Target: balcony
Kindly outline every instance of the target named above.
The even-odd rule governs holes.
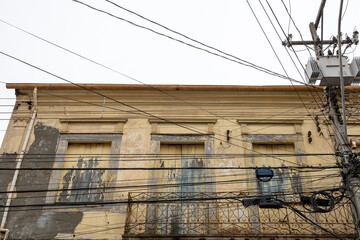
[[[288,208],[271,209],[252,206],[245,208],[239,199],[246,197],[244,193],[163,193],[129,193],[128,200],[127,215],[123,239],[133,240],[138,239],[215,239],[255,238],[259,239],[263,238],[272,239],[279,238],[284,239],[317,238],[336,239],[332,235],[317,228]],[[333,211],[326,213],[310,213],[305,209],[297,196],[287,196],[282,199],[295,208],[301,211],[310,219],[330,231],[339,235],[344,238],[353,239],[356,234],[349,203],[346,199],[336,205]]]

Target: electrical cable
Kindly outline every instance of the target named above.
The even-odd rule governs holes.
[[[175,122],[169,120],[147,112],[131,105],[117,100],[111,97],[105,95],[101,93],[94,90],[90,89],[83,85],[75,83],[71,81],[57,75],[41,68],[24,61],[20,59],[0,51],[0,55],[1,54],[8,57],[20,62],[26,65],[48,74],[54,77],[66,82],[74,85],[80,88],[93,93],[100,96],[105,97],[109,99],[122,105],[135,110],[148,117],[152,117],[166,122],[194,132],[200,135],[204,135],[202,132],[195,129],[179,123]],[[231,145],[239,147],[248,150],[252,152],[257,152],[251,149],[248,149],[237,144],[231,143]],[[207,134],[205,134],[214,139],[216,139],[222,141],[223,139]],[[287,160],[281,159],[278,160],[286,161]],[[241,140],[239,141],[243,141],[245,140]]]
[[[92,187],[77,187],[57,189],[41,189],[15,190],[10,193],[25,194],[24,197],[19,196],[18,195],[16,199],[26,198],[30,197],[29,193],[41,193],[58,192],[79,191],[81,192],[98,190],[107,191],[103,193],[95,192],[90,192],[83,194],[76,192],[72,194],[76,196],[81,195],[91,196],[89,195],[109,194],[123,192],[128,192],[135,189],[142,190],[167,189],[171,189],[176,188],[182,186],[190,186],[213,185],[220,186],[224,184],[232,184],[244,182],[246,183],[250,183],[254,180],[251,178],[245,180],[247,181],[242,181],[245,179],[237,179],[217,181],[199,182],[174,183],[170,184],[150,184],[134,185],[114,186]],[[303,187],[314,182],[318,182],[336,176],[341,176],[338,174],[328,174],[324,176],[322,175],[316,178],[309,177],[309,182],[304,182],[301,186]],[[279,192],[271,191],[271,194],[284,195],[288,195],[295,194],[295,192],[288,192],[288,193],[281,191]],[[257,193],[258,187],[250,188],[249,187],[245,189],[247,193]],[[282,184],[282,186],[289,190],[292,186],[291,181],[285,184],[280,182],[277,184]],[[314,192],[324,191],[325,185],[321,185],[322,189],[313,189]],[[9,194],[11,191],[2,191],[0,194]],[[72,195],[71,193],[66,195],[68,196]],[[301,192],[297,192],[297,194],[301,194]],[[307,192],[311,189],[307,189],[306,192]],[[35,196],[37,197],[44,198],[39,196]],[[303,180],[307,180],[304,177]],[[295,176],[294,179],[298,177]]]
[[[293,211],[304,219],[312,224],[318,228],[330,234],[339,239],[346,240],[338,235],[324,228],[312,220],[307,217],[307,216],[302,213],[297,209],[293,207],[289,204],[279,199],[275,199],[285,205]]]
[[[245,140],[239,139],[232,137],[233,139],[241,141],[243,141]],[[90,103],[93,105],[98,105],[96,104]],[[82,101],[80,102],[86,103],[88,102],[84,102]],[[55,94],[50,94],[50,95],[54,95]],[[67,98],[70,99],[72,98]],[[74,100],[76,99],[71,99]],[[117,110],[119,109],[114,109]],[[57,95],[55,95],[55,96],[56,96]],[[66,98],[66,97],[65,96],[65,98]],[[103,106],[102,105],[102,107],[103,107]]]
[[[36,38],[46,42],[52,45],[61,49],[77,56],[88,61],[120,75],[130,79],[139,83],[147,86],[150,88],[155,89],[163,93],[164,94],[172,97],[188,104],[192,106],[196,106],[198,108],[211,114],[229,121],[231,121],[219,115],[209,112],[209,111],[195,105],[190,102],[185,101],[181,98],[175,96],[168,93],[167,92],[153,86],[145,83],[126,74],[120,72],[114,69],[110,68],[105,65],[79,54],[73,51],[67,49],[57,44],[51,42],[47,40],[29,32],[9,23],[5,21],[0,19],[0,21],[6,24],[26,33]]]
[[[286,38],[286,35],[276,15],[268,1],[266,0],[267,4],[276,20],[282,31]],[[273,24],[265,9],[262,4],[260,0],[259,1],[263,8],[269,20],[273,26],[281,42],[281,38]],[[305,69],[301,63],[301,61],[295,51],[294,53],[301,66],[306,73]],[[295,22],[293,22],[295,27],[297,28],[302,40],[302,35],[300,31],[296,26]],[[296,65],[288,51],[286,50],[294,65]],[[329,127],[333,129],[334,132],[335,130],[335,129],[327,124],[326,126],[327,126],[329,133]],[[327,139],[329,146],[332,146],[330,142]],[[284,5],[284,6],[288,13],[289,14],[285,4]],[[322,114],[326,119],[326,117],[323,112]],[[321,101],[321,98],[318,94],[318,96]],[[309,53],[311,57],[311,53],[309,51]],[[310,89],[308,89],[310,93],[311,93]],[[313,99],[317,102],[316,99],[315,98]],[[318,103],[317,104],[319,107],[320,108],[319,104]],[[299,71],[298,71],[300,75],[301,75]],[[291,48],[293,48],[292,45]],[[324,103],[323,106],[325,106]],[[316,93],[317,95],[317,92]]]
[[[288,0],[289,6],[289,11],[290,9],[289,14],[288,28],[288,32],[287,30],[288,36],[290,32],[290,28],[291,18],[292,20],[291,15],[292,10],[291,7],[291,0]]]
[[[152,20],[144,16],[126,8],[121,6],[118,4],[114,3],[114,2],[109,0],[105,0],[105,1],[110,3],[115,6],[123,10],[139,17],[149,22],[158,26],[187,39],[199,44],[205,47],[209,48],[225,55],[231,57],[240,61],[245,61],[231,54],[229,54],[223,51],[209,45],[201,42],[184,34],[183,34],[155,21]],[[72,0],[74,1],[83,4],[83,3],[77,0]],[[244,62],[254,65],[256,65],[247,61]],[[288,78],[284,76],[283,78],[288,79]],[[303,84],[305,83],[300,83]]]
[[[339,172],[331,174],[326,173],[319,175],[302,176],[302,180],[310,179],[310,182],[305,183],[305,182],[302,183],[302,187],[315,181],[320,181],[327,178],[331,177],[340,176]],[[132,187],[131,185],[123,185],[121,182],[121,186],[105,186],[93,188],[86,187],[78,188],[73,187],[66,190],[66,191],[89,190],[94,190],[117,189],[128,189]],[[50,191],[54,192],[65,191],[64,189],[53,189],[49,190],[48,188],[44,189],[38,188],[34,189],[23,189],[22,187],[29,185],[18,185],[19,189],[12,192],[13,193],[30,193],[34,191],[37,192],[46,192]],[[225,183],[240,182],[249,183],[253,182],[253,178],[248,178],[242,179],[234,179],[218,181],[216,179],[212,184]],[[158,181],[162,181],[166,179],[158,176],[154,178],[147,182],[155,181],[156,183],[156,187],[172,187],[181,184],[177,183],[167,184],[159,184]],[[146,189],[150,187],[154,187],[155,185],[146,183],[148,184],[142,185],[138,185],[140,184],[135,185],[135,188],[142,188]],[[289,175],[287,176],[282,176],[281,179],[295,179],[299,177],[295,175],[291,176]],[[218,178],[217,174],[207,177],[195,177],[192,179],[211,178]],[[4,189],[0,194],[7,194],[11,192],[7,191],[7,186],[4,186],[3,189]],[[186,184],[205,184],[203,182],[194,183],[196,182],[189,182]],[[236,176],[248,176],[248,174],[236,174]],[[63,184],[63,182],[51,182],[54,184]],[[249,189],[248,187],[247,191],[256,191],[256,189]],[[108,181],[112,184],[116,184],[118,182],[114,182]],[[31,186],[43,186],[39,185],[34,184]],[[191,179],[191,177],[187,177],[187,181]],[[130,182],[137,179],[130,179],[129,182]],[[37,179],[35,175],[32,179]],[[82,182],[77,182],[78,185]],[[39,179],[43,180],[43,178],[37,178]],[[46,187],[49,185],[42,185]],[[277,177],[275,181],[278,181]],[[120,181],[122,182],[126,181],[124,180]],[[89,182],[83,182],[87,184]],[[292,184],[291,182],[286,184]],[[284,186],[284,183],[281,184]],[[107,182],[101,182],[106,183]]]
[[[127,200],[107,201],[98,201],[76,202],[60,202],[40,204],[25,204],[13,205],[9,206],[10,208],[33,207],[69,207],[74,206],[101,205],[107,205],[135,203],[155,203],[170,202],[193,201],[200,201],[221,200],[232,199],[235,197],[217,197],[195,198],[189,198],[185,197],[185,198],[168,199],[152,200],[135,200],[131,201]],[[288,193],[290,194],[282,193],[277,193],[279,194],[264,195],[267,196],[271,196],[269,197],[277,196],[292,195],[296,193]],[[248,198],[252,196],[250,196],[239,196],[239,198]],[[254,197],[259,197],[259,195],[254,195]],[[1,205],[0,204],[0,208],[5,206]],[[210,194],[212,193],[207,193]]]
[[[248,5],[250,8],[258,24],[266,38],[274,53],[282,68],[285,73],[285,75],[289,77],[286,70],[285,70],[284,66],[281,61],[275,50],[270,41],[266,33],[257,17],[250,4],[248,0],[247,1]],[[291,81],[290,82],[297,94],[300,100],[309,114],[309,116],[312,116],[311,114],[308,110],[305,104],[300,95],[296,89]],[[270,21],[271,21],[261,2],[260,0],[259,1]],[[312,118],[315,123],[315,119],[312,117]],[[332,146],[330,143],[328,144],[331,146]],[[273,25],[274,28],[274,26],[271,22],[272,26]],[[316,101],[315,97],[314,100]]]
[[[156,34],[184,44],[193,48],[201,50],[211,54],[228,60],[246,66],[250,67],[268,74],[285,79],[289,79],[287,77],[267,69],[254,64],[244,60],[235,60],[219,54],[210,51],[185,42],[162,33],[156,31],[147,27],[139,25],[130,21],[112,14],[103,10],[99,9],[87,4],[77,0],[73,0],[73,1],[83,5],[96,11],[106,14],[119,20],[124,21],[132,25],[152,32]],[[296,82],[303,84],[305,84],[297,80],[293,79],[290,80]]]
[[[80,102],[89,104],[98,106],[100,105],[92,103],[81,101]],[[235,138],[233,136],[233,139],[241,141],[245,141],[246,143],[246,140]],[[114,108],[110,108],[112,109],[120,111],[128,112],[130,111],[121,110]],[[68,97],[64,97],[64,98],[69,99],[76,101],[76,99],[73,99]],[[59,96],[58,95],[47,93],[47,94],[55,96]],[[109,108],[111,107],[107,107],[105,108]],[[103,107],[102,104],[101,106]],[[60,95],[59,97],[61,97]]]
[[[17,200],[24,199],[33,199],[39,198],[40,201],[45,196],[41,196],[37,194],[33,196],[29,193],[37,193],[60,192],[71,192],[66,194],[67,197],[71,197],[84,196],[88,197],[92,195],[103,195],[105,196],[109,194],[120,193],[125,193],[136,190],[138,191],[142,190],[146,191],[153,190],[157,190],[161,189],[166,191],[170,191],[184,186],[188,187],[192,187],[205,186],[209,184],[219,186],[231,185],[235,184],[244,183],[251,183],[255,180],[251,177],[252,178],[237,179],[208,182],[189,182],[183,183],[161,184],[147,184],[139,183],[136,185],[132,185],[116,186],[111,188],[107,187],[84,187],[80,188],[78,187],[58,189],[58,191],[47,191],[41,189],[27,190],[21,190],[22,186],[19,185],[20,189],[16,192],[12,192],[18,194],[16,198]],[[308,179],[310,180],[301,185],[304,187],[305,185],[327,179],[328,178],[341,177],[337,174],[330,174],[325,176],[321,175],[313,175],[307,178],[302,178],[303,181]],[[282,183],[282,187],[288,190],[292,185],[292,183],[287,181],[295,180],[299,177],[296,176],[290,177],[282,177],[283,182],[289,182],[287,184]],[[251,188],[247,187],[246,190],[247,193],[256,193],[258,189],[257,187]],[[272,194],[278,193],[279,194],[294,194],[291,192],[283,192],[285,191],[278,192],[272,191]],[[327,185],[322,184],[322,188],[326,187]],[[319,191],[316,189],[312,189],[312,191]],[[76,182],[76,184],[81,184],[81,182]],[[329,184],[330,188],[334,185]],[[160,182],[165,179],[159,179]],[[97,190],[101,190],[102,191],[93,192]],[[25,194],[22,198],[21,194]],[[100,192],[105,190],[107,192]],[[247,176],[244,173],[243,176]],[[37,184],[32,186],[38,186]],[[5,194],[1,192],[0,194]],[[83,182],[87,184],[89,183]]]
[[[134,168],[126,167],[96,167],[74,168],[68,168],[64,167],[60,168],[59,167],[39,168],[32,168],[24,167],[20,168],[6,167],[0,167],[0,171],[10,171],[14,170],[25,171],[39,171],[64,170],[84,171],[93,170],[119,170],[123,171],[128,170],[154,171],[156,170],[160,171],[175,170],[180,170],[184,169],[191,170],[228,170],[233,169],[240,170],[257,169],[257,167],[157,167],[159,168],[153,167],[138,167]],[[302,166],[298,167],[282,166],[280,167],[270,167],[276,169],[301,169],[305,168],[320,169],[326,169],[333,168],[337,169],[342,167],[336,166],[311,166],[306,167]]]
[[[19,30],[24,32],[30,35],[48,43],[66,51],[76,55],[77,56],[96,64],[106,68],[107,69],[117,73],[121,75],[129,78],[140,83],[148,86],[152,88],[154,88],[153,86],[149,85],[146,84],[140,81],[125,74],[119,72],[104,65],[94,61],[88,58],[76,53],[58,45],[59,44],[55,44],[43,38],[36,36],[36,35],[29,32],[13,25],[5,21],[0,19],[0,21]],[[174,96],[171,95],[160,89],[157,89],[167,95],[174,97]],[[210,113],[212,113],[199,107],[198,108],[200,109]],[[217,114],[212,114],[219,117]],[[191,105],[193,104],[186,102],[187,103]],[[224,117],[220,116],[220,117],[224,119]],[[196,41],[196,40],[189,38],[190,39]],[[7,131],[5,130],[0,130],[1,131]],[[211,46],[205,45],[206,46],[210,47]],[[178,98],[179,99],[183,101],[182,99]],[[181,35],[183,34],[177,33]],[[231,120],[226,119],[227,120],[229,121]],[[219,50],[218,50],[218,51],[222,52]]]
[[[301,31],[300,31],[291,15],[291,9],[290,0],[289,0],[290,10],[290,12],[288,9],[286,5],[283,0],[281,0],[282,3],[289,17],[289,21],[291,20],[293,24],[300,36],[300,38],[303,42],[304,41]],[[306,45],[305,44],[306,49],[309,53],[312,58],[312,55],[310,51],[309,52],[309,47]],[[292,52],[297,52],[292,48],[290,48],[294,51]],[[289,32],[288,30],[288,34],[289,36]]]
[[[14,209],[11,211],[22,211],[24,210],[18,209]],[[227,209],[228,208],[228,204],[226,203],[224,203],[224,205]],[[25,211],[31,211],[35,209],[33,209],[28,209]],[[221,207],[218,203],[217,206],[217,207],[222,208]],[[91,206],[93,208],[97,206]],[[50,209],[54,209],[56,208],[52,208]],[[60,209],[62,209],[61,207]],[[215,208],[217,209],[219,208]]]
[[[59,48],[75,55],[98,65],[114,72],[121,75],[131,79],[135,81],[150,87],[158,90],[165,94],[185,102],[183,99],[179,98],[159,89],[147,84],[120,72],[106,66],[90,59],[79,54],[69,50],[57,44],[55,44],[47,40],[29,32],[13,25],[7,22],[0,19],[0,21],[19,30],[24,32],[30,35],[48,43]],[[211,113],[211,112],[200,107],[196,106],[198,108],[209,113],[218,117],[220,117],[228,121],[232,122],[232,121],[225,118],[216,114]],[[188,102],[185,103],[189,104],[195,107],[195,105]],[[212,48],[210,46],[206,45],[205,46]],[[192,40],[194,39],[189,38]],[[221,51],[220,51],[220,52],[224,53]]]
[[[341,18],[342,21],[346,13],[348,8],[349,0],[347,0],[346,6]]]

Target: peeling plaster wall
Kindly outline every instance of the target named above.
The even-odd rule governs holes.
[[[13,173],[14,175],[15,170],[11,170],[13,171],[1,171],[0,174],[0,192],[4,192],[9,191],[12,179]],[[16,159],[18,155],[17,153],[3,153],[0,157],[0,166],[6,168],[15,168],[16,164]],[[7,194],[3,193],[0,196],[1,205],[5,205],[7,200]],[[0,211],[0,219],[2,219],[3,213],[3,211]]]
[[[151,127],[147,119],[128,119],[128,120],[124,127],[121,144],[121,154],[150,154],[150,149]],[[150,171],[117,171],[117,185],[122,187],[121,192],[117,193],[115,197],[118,199],[126,199],[127,201],[129,191],[134,192],[145,191],[142,189],[134,189],[130,186],[139,185],[144,185],[148,184],[147,180],[148,182]],[[146,161],[119,161],[119,167],[127,168],[146,167],[150,167],[152,162]],[[127,204],[122,204],[117,206],[119,214],[116,219],[115,223],[125,223],[127,212]],[[120,228],[113,230],[119,234],[119,238],[123,234],[124,228],[123,229],[124,224],[120,224]],[[127,158],[125,156],[119,159]],[[129,188],[127,189],[127,185]]]
[[[37,238],[53,238],[59,233],[73,233],[76,227],[82,219],[83,213],[79,212],[64,213],[58,212],[47,212],[38,207],[39,210],[29,210],[21,211],[25,208],[18,208],[10,211],[6,225],[10,232],[10,238],[16,239]],[[52,168],[55,157],[57,142],[59,135],[59,130],[55,128],[47,126],[39,122],[34,127],[34,140],[31,144],[23,160],[22,167],[26,168],[37,167]],[[26,190],[31,186],[31,189],[46,189],[49,182],[51,171],[29,171],[20,171],[19,177],[16,186],[17,191]],[[18,193],[12,202],[12,205],[20,205],[45,204],[46,192],[40,192],[38,193]]]
[[[286,110],[302,105],[292,93],[240,92],[196,92],[174,91],[172,94],[196,105],[200,103],[201,107],[227,119],[220,118],[200,110],[196,107],[181,103],[160,93],[151,90],[134,92],[130,91],[113,91],[107,90],[102,93],[128,103],[165,119],[177,117],[189,119],[198,119],[209,118],[217,120],[213,127],[214,134],[205,135],[211,140],[200,140],[206,142],[204,151],[208,154],[218,154],[217,159],[204,159],[204,162],[194,162],[195,166],[224,167],[241,167],[252,166],[251,158],[232,157],[228,154],[243,154],[251,151],[253,142],[286,142],[299,141],[295,146],[297,152],[318,153],[328,153],[333,151],[330,136],[326,127],[322,124],[322,134],[318,133],[314,122],[306,116],[307,112],[298,108],[287,113]],[[103,207],[80,207],[73,210],[68,209],[27,211],[11,211],[7,223],[11,238],[25,239],[29,238],[120,239],[123,233],[127,210],[126,204]],[[78,110],[89,112],[88,118],[101,117],[103,99],[82,90],[71,91],[53,90],[53,94],[69,96],[100,104],[100,106],[90,106],[72,102],[66,99],[57,99],[45,94],[39,96],[39,118],[55,118],[54,120],[42,120],[35,125],[22,167],[53,167],[60,134],[61,124],[56,118],[81,118],[85,117]],[[195,136],[190,130],[169,124],[163,124],[158,130],[164,135],[152,133],[152,126],[147,117],[125,112],[105,109],[103,118],[127,118],[119,145],[121,154],[148,154],[159,153],[160,142],[184,142],[204,137]],[[126,200],[129,192],[146,192],[152,189],[136,189],[130,186],[152,184],[154,174],[150,171],[114,171],[111,176],[122,189],[113,194],[110,200],[117,199]],[[0,158],[0,162],[9,161],[5,166],[14,167],[17,154],[23,140],[27,121],[20,120],[9,125],[11,129],[15,128],[23,130],[7,134],[7,140],[2,149],[4,152]],[[50,179],[51,171],[20,171],[16,190],[32,189],[47,189]],[[238,118],[255,119],[275,115],[286,111],[285,119],[302,119],[301,133],[296,131],[293,124],[254,123],[243,126],[237,122]],[[222,169],[224,170],[208,171],[206,175],[217,176],[207,181],[221,181],[240,180],[247,177],[254,178],[254,171]],[[229,192],[244,191],[255,188],[244,181],[234,183],[207,185],[206,191]],[[24,193],[16,195],[12,205],[41,204],[45,203],[46,193]],[[334,159],[327,157],[299,158],[297,161],[316,166],[334,163]],[[118,167],[153,167],[157,165],[152,161],[118,161]],[[102,130],[96,123],[76,125],[77,131],[85,136],[95,129]],[[13,172],[0,175],[1,192],[10,183]],[[69,170],[64,177],[63,187],[73,179],[73,171]],[[206,132],[208,127],[205,123],[186,124]],[[292,189],[301,188],[303,182],[291,182]],[[29,108],[25,100],[18,108],[23,111]],[[307,139],[308,130],[312,132],[313,142],[309,143]],[[42,158],[43,154],[50,154],[44,162],[34,162]],[[100,172],[92,173],[98,180],[104,175]],[[106,106],[119,108],[118,104],[106,102]],[[62,193],[59,200],[66,201],[66,194]],[[335,183],[334,179],[330,179],[326,184]],[[360,130],[353,129],[353,134],[358,134]],[[227,141],[227,130],[230,130],[229,139]],[[306,101],[312,98],[305,94]],[[286,172],[277,172],[282,176]],[[310,183],[305,187],[313,187]],[[265,107],[272,108],[268,111]],[[18,97],[27,98],[23,95]]]

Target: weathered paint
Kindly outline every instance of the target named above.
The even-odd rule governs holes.
[[[60,202],[85,202],[87,201],[100,202],[104,200],[104,195],[105,191],[100,187],[105,187],[106,183],[106,179],[103,179],[103,176],[106,170],[96,170],[76,171],[72,169],[72,170],[67,171],[62,179],[62,189],[67,189],[90,188],[99,188],[92,190],[65,190],[61,191],[58,200]],[[83,157],[79,157],[76,166],[78,168],[93,168],[98,167],[99,163],[97,157],[91,157],[85,161]]]
[[[75,228],[82,218],[82,212],[64,213],[49,213],[45,212],[39,208],[39,210],[34,210],[18,209],[10,210],[8,220],[6,227],[10,229],[10,238],[20,239],[29,238],[41,238],[45,236],[48,238],[53,238],[60,232],[74,232]],[[34,128],[34,134],[35,138],[24,157],[22,166],[30,168],[33,167],[52,167],[55,157],[57,141],[59,136],[59,129],[44,125],[38,121]],[[30,185],[32,189],[42,189],[46,188],[50,178],[51,171],[21,171],[16,186],[16,190],[27,190]],[[14,205],[44,204],[46,193],[42,192],[36,193],[18,193],[11,203]],[[45,159],[43,154],[46,154]]]
[[[332,146],[328,144],[331,136],[323,125],[323,135],[317,134],[316,126],[292,89],[272,88],[240,88],[236,91],[226,88],[221,88],[217,91],[208,91],[204,88],[195,88],[188,92],[184,87],[177,90],[170,88],[168,93],[193,104],[187,104],[153,89],[144,88],[118,89],[105,87],[97,90],[103,94],[127,103],[165,119],[174,119],[176,125],[157,121],[112,101],[106,101],[103,113],[103,98],[89,92],[75,88],[61,89],[60,85],[56,89],[38,90],[38,124],[31,138],[32,143],[27,154],[57,153],[56,159],[53,155],[47,163],[32,163],[28,155],[24,166],[51,166],[62,167],[69,142],[111,142],[111,154],[159,154],[161,144],[203,144],[206,159],[182,159],[182,166],[229,167],[239,167],[254,166],[253,158],[232,157],[228,154],[250,154],[254,144],[293,143],[296,153],[332,153]],[[115,205],[104,207],[81,207],[71,210],[48,210],[29,213],[11,212],[8,225],[14,237],[23,238],[33,238],[45,236],[49,238],[96,238],[119,239],[122,234],[127,211],[127,205]],[[160,183],[155,171],[110,171],[105,174],[100,171],[75,173],[72,169],[61,175],[61,171],[36,172],[24,171],[16,189],[26,189],[28,185],[42,187],[46,186],[51,189],[64,188],[83,178],[96,185],[118,186],[123,187],[119,192],[107,191],[92,195],[97,200],[109,200],[126,199],[129,192],[135,191],[130,186]],[[248,183],[244,181],[226,184],[207,184],[204,192],[245,192],[249,189],[258,190],[253,170],[206,170],[184,171],[184,176],[204,176],[207,181],[241,180],[246,176],[255,180]],[[31,112],[28,102],[31,98],[32,89],[19,89],[17,98],[18,107],[14,109],[13,119],[10,123],[9,130],[18,130],[8,132],[1,151],[5,153],[17,153]],[[109,163],[109,167],[166,167],[166,162],[157,160],[151,161],[117,161],[127,157],[114,157]],[[305,176],[310,179],[313,175],[275,170],[282,183],[288,174],[292,175],[291,187],[295,190],[314,188],[310,183],[305,183],[300,179]],[[332,157],[312,158],[297,155],[296,163],[317,166],[336,162]],[[69,192],[43,194],[35,194],[40,202],[53,203],[59,201],[69,201]],[[165,172],[167,182],[184,182],[185,178],[173,171]],[[247,216],[253,220],[252,229],[253,233],[259,233],[258,214],[254,208]],[[309,107],[316,107],[311,94],[305,91],[300,91],[301,97]],[[26,194],[19,194],[13,203],[34,203],[35,199],[20,199]],[[358,136],[360,131],[355,122],[349,130],[349,135]],[[313,131],[313,141],[310,145],[307,140],[307,131]],[[332,179],[321,182],[325,185],[330,185],[340,181]],[[96,166],[96,159],[87,160],[88,166]],[[117,124],[117,119],[127,119],[120,128]],[[11,180],[0,175],[0,180],[7,184]],[[202,186],[197,189],[192,186],[187,191],[202,191]],[[145,227],[150,234],[154,229],[154,225]],[[214,115],[201,110],[195,106],[210,110]],[[154,188],[139,190],[145,192],[153,192]],[[84,165],[84,159],[78,158],[78,164]],[[67,123],[67,128],[59,135],[58,129],[63,129]],[[186,126],[202,133],[194,132],[181,126]],[[176,225],[172,225],[173,233],[177,232]],[[146,214],[151,214],[152,210],[150,205]],[[72,121],[80,117],[84,122]],[[91,230],[104,232],[91,234]],[[230,139],[225,138],[230,129]],[[66,97],[54,97],[48,93]],[[218,158],[212,159],[212,154],[216,154]],[[81,103],[70,99],[80,99]],[[90,105],[83,102],[90,102],[96,105]],[[337,170],[328,170],[331,174]],[[207,214],[206,219],[212,220]]]
[[[0,190],[1,192],[5,192],[9,190],[11,184],[13,173],[14,175],[15,169],[11,171],[1,172],[0,175]],[[16,160],[18,155],[17,153],[3,153],[0,157],[0,166],[2,167],[15,168],[16,164]],[[7,195],[6,193],[0,193],[0,199],[1,205],[6,205]],[[1,219],[3,215],[3,211],[0,211],[0,219]]]
[[[173,143],[183,144],[200,143],[204,145],[204,150],[205,158],[201,160],[202,162],[202,166],[205,167],[212,166],[212,160],[208,159],[207,158],[208,155],[210,159],[210,155],[214,154],[214,139],[213,135],[198,136],[180,135],[182,136],[172,135],[151,135],[151,150],[152,154],[159,154],[160,152],[161,143],[164,144],[175,144]],[[206,181],[210,182],[214,181],[213,170],[205,169],[201,175],[207,177]],[[208,184],[204,186],[206,192],[215,192],[216,184]],[[189,166],[197,163],[188,163],[187,159],[182,159],[182,167]],[[152,182],[158,182],[157,177],[155,171],[152,175]],[[154,160],[154,166],[160,166],[158,160]],[[184,176],[190,171],[183,170]],[[200,173],[200,170],[197,171]]]

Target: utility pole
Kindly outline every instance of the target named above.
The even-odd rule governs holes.
[[[342,170],[343,183],[347,197],[351,199],[352,205],[352,212],[359,239],[360,239],[360,190],[360,179],[359,174],[360,162],[358,157],[352,153],[350,142],[347,135],[345,98],[345,85],[350,85],[353,80],[358,73],[354,73],[352,68],[349,68],[346,58],[342,56],[341,48],[342,44],[353,44],[357,45],[359,41],[357,31],[353,32],[353,39],[348,38],[341,41],[341,23],[343,0],[340,1],[337,39],[333,37],[333,40],[327,41],[320,40],[317,30],[321,18],[323,22],[323,10],[327,0],[322,0],[315,22],[311,22],[309,25],[312,41],[293,41],[289,38],[285,41],[283,41],[283,45],[290,47],[293,45],[306,45],[313,44],[315,49],[316,59],[310,59],[306,68],[306,74],[310,84],[320,80],[320,86],[325,86],[325,94],[327,101],[327,106],[329,109],[329,119],[331,120],[335,143],[335,151],[341,160],[340,163]],[[329,52],[328,56],[323,56],[323,44],[333,44],[338,47],[337,54]],[[341,112],[338,100],[338,95],[341,95]],[[333,66],[340,66],[335,72]],[[353,62],[357,63],[355,58]]]

